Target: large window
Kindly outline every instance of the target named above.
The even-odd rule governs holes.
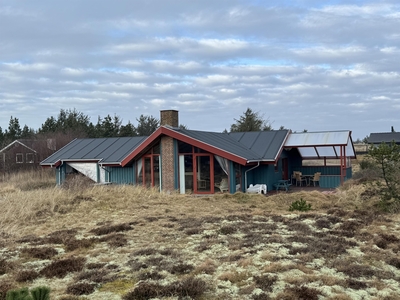
[[[181,193],[188,193],[192,192],[201,194],[201,192],[205,194],[229,190],[229,184],[228,175],[229,173],[228,160],[186,143],[178,141],[179,161],[179,175],[180,182],[179,184]]]
[[[141,158],[137,162],[137,183],[143,185],[147,187],[160,187],[160,147],[158,143],[151,149]]]

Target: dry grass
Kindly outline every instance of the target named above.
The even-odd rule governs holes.
[[[32,174],[28,174],[26,180],[21,174],[9,181],[0,183],[0,201],[3,209],[0,213],[0,300],[5,298],[4,290],[16,287],[46,285],[51,286],[54,299],[147,299],[154,296],[163,299],[298,299],[394,299],[400,292],[400,262],[398,258],[400,235],[399,217],[395,215],[384,215],[376,209],[377,198],[365,198],[365,187],[351,182],[331,193],[315,191],[267,195],[225,194],[203,197],[191,195],[165,194],[135,186],[96,186],[72,182],[63,188],[54,188],[54,177],[38,176],[40,183],[30,182]],[[310,212],[288,212],[291,202],[301,199],[313,205]]]

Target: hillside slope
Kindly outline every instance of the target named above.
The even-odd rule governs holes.
[[[51,299],[254,299],[397,299],[400,294],[400,225],[398,216],[377,213],[359,187],[328,194],[319,192],[279,193],[273,196],[229,194],[200,197],[188,195],[169,195],[132,186],[82,186],[73,183],[67,188],[55,188],[39,181],[25,185],[0,184],[0,201],[3,208],[0,214],[0,299],[5,299],[5,290],[25,286],[30,288],[45,285],[51,288]],[[312,210],[308,212],[288,212],[291,201],[303,199],[312,204]]]

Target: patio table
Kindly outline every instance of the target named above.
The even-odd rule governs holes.
[[[284,190],[288,191],[290,186],[292,185],[289,180],[280,180],[274,184],[275,187],[277,191],[280,189],[286,189]]]

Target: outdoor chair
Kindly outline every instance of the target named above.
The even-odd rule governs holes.
[[[302,173],[300,172],[296,172],[295,174],[296,182],[296,186],[300,185],[301,187],[303,184],[303,182],[307,184],[307,182],[306,178],[302,177]]]
[[[316,182],[317,182],[319,186],[319,184],[321,172],[316,172],[313,177],[314,178],[310,178],[310,183],[313,182],[313,185],[316,186]]]
[[[291,184],[295,184],[296,180],[296,173],[302,173],[299,171],[293,171],[293,174],[291,176]]]
[[[222,193],[229,190],[228,184],[228,180],[227,178],[223,178],[219,184],[215,184],[215,187],[219,188]]]

